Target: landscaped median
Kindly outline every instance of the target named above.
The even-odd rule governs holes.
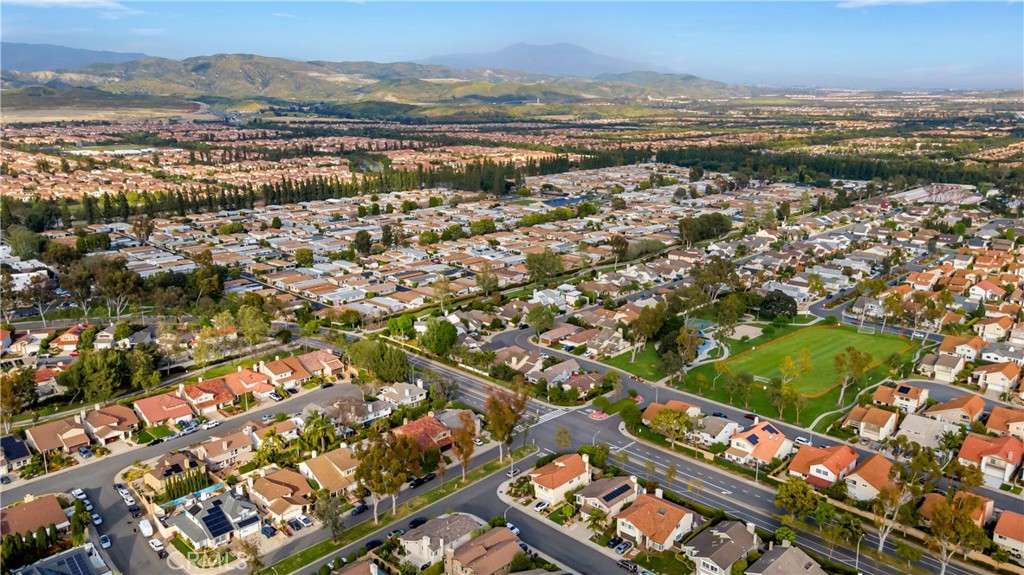
[[[399,505],[396,514],[389,512],[380,513],[380,523],[367,520],[346,530],[341,540],[336,542],[329,539],[311,546],[265,569],[263,574],[288,575],[354,542],[367,536],[394,521],[410,515],[472,484],[508,467],[507,460],[503,462],[493,460],[467,472],[465,482],[460,476],[450,480],[435,488],[418,495]],[[536,451],[537,447],[531,445],[513,450],[512,457],[518,460]]]

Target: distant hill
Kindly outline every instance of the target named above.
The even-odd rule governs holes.
[[[48,44],[36,44],[5,42],[0,42],[0,69],[24,72],[33,72],[49,70],[75,70],[88,65],[100,63],[117,64],[147,58],[147,55],[139,53],[127,53],[81,49]]]
[[[492,69],[519,70],[554,76],[571,76],[592,77],[604,74],[615,74],[643,70],[654,70],[658,67],[610,56],[600,55],[578,45],[563,43],[540,45],[517,43],[495,52],[452,54],[437,56],[427,59],[422,63],[448,66],[459,69]]]

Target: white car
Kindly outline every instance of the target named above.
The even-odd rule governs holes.
[[[92,521],[96,526],[100,525],[104,522],[103,521],[100,515],[96,513],[92,513],[91,516]]]
[[[310,527],[313,525],[313,521],[309,517],[305,515],[299,515],[297,518],[300,523],[303,527]]]
[[[136,504],[136,502],[132,496],[130,495],[124,495],[123,498],[126,505],[131,506]]]
[[[513,534],[518,535],[520,534],[520,529],[510,522],[509,521],[506,525],[506,526]]]
[[[213,429],[221,424],[221,420],[210,420],[203,424],[202,427],[205,430]]]
[[[808,437],[800,436],[793,441],[799,445],[812,446],[812,442]]]
[[[539,513],[543,511],[549,507],[549,503],[545,501],[541,501],[534,505],[534,511]]]
[[[150,539],[148,542],[149,545],[153,550],[158,552],[164,549],[164,544],[160,541],[156,539]]]
[[[139,521],[138,526],[139,530],[144,537],[152,537],[154,531],[152,525],[148,520],[144,519],[144,520]]]
[[[521,473],[521,469],[517,468],[513,468],[505,473],[508,478],[513,478],[517,476]]]
[[[109,548],[111,545],[111,541],[108,535],[102,535],[100,538],[100,543],[102,548],[105,549]]]
[[[82,500],[86,500],[87,496],[83,490],[79,488],[78,488],[71,490],[71,494],[76,498]]]
[[[482,439],[478,437],[474,440],[474,444],[478,446],[482,446],[484,443],[483,439]]]

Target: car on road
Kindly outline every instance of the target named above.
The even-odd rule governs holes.
[[[180,431],[179,436],[182,436],[191,434],[195,432],[196,428],[190,425],[182,428],[181,433]]]
[[[150,539],[147,544],[155,551],[162,551],[164,548],[164,544],[157,539]]]
[[[363,503],[354,507],[351,512],[350,515],[354,517],[366,512],[369,509],[367,504]]]
[[[751,413],[748,413],[744,415],[745,418],[751,420],[755,420],[759,417],[755,414]]]
[[[403,529],[399,528],[394,530],[393,530],[387,534],[387,539],[391,539],[395,537],[403,535],[406,531]]]
[[[549,507],[549,503],[545,501],[541,501],[534,505],[534,511],[539,513],[542,512]]]
[[[510,522],[506,522],[506,527],[513,533],[517,535],[521,534],[520,533],[520,529]]]
[[[100,540],[100,542],[101,548],[106,549],[110,547],[111,545],[111,541],[108,535],[101,535]]]
[[[364,547],[368,550],[372,550],[383,545],[383,541],[376,539],[369,541],[365,543]]]
[[[101,525],[103,522],[102,518],[99,514],[95,513],[91,513],[91,518],[94,525]]]
[[[725,419],[728,419],[728,417],[725,413],[721,412],[716,412],[712,413],[712,417],[717,417]]]
[[[611,549],[614,548],[620,544],[620,543],[624,540],[620,537],[615,536],[615,537],[610,538],[608,542],[607,543],[607,547]]]
[[[912,337],[913,338],[925,338],[927,334],[920,332],[913,332]]]
[[[414,489],[419,487],[426,483],[425,479],[420,477],[414,477],[409,483],[409,488]]]
[[[280,395],[275,391],[276,392],[271,392],[268,396],[273,400],[276,402],[279,402],[283,400],[283,397]]]
[[[614,549],[615,553],[620,555],[625,554],[628,550],[632,548],[632,543],[628,541],[624,541],[618,545]]]
[[[152,440],[146,445],[151,446],[157,445],[164,442],[164,438],[156,438]]]
[[[207,430],[215,428],[221,424],[221,420],[212,420],[205,422],[202,426],[203,430]]]
[[[617,565],[622,569],[628,572],[633,573],[637,572],[638,568],[637,564],[630,560],[625,559],[621,559],[617,561]]]
[[[417,517],[410,521],[409,526],[410,529],[414,529],[430,521],[425,517]]]
[[[308,516],[304,515],[298,515],[297,520],[305,527],[309,527],[313,526],[313,522]]]
[[[272,414],[265,414],[265,415],[261,417],[261,421],[265,423],[270,421],[274,419],[275,416]]]
[[[78,488],[71,490],[71,493],[74,497],[78,499],[83,500],[87,499],[87,496],[83,490],[79,488]]]
[[[813,445],[811,440],[807,437],[803,436],[799,436],[793,441],[796,443],[800,445],[811,446]]]
[[[522,471],[521,469],[517,468],[513,468],[505,473],[508,478],[513,478],[519,475]]]
[[[333,387],[333,383],[328,381],[324,381],[320,386],[321,389],[327,389]]]
[[[266,538],[270,538],[274,536],[277,532],[276,528],[268,525],[262,526],[261,532]]]

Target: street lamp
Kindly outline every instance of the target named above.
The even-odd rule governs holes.
[[[592,445],[597,445],[596,442],[596,438],[600,432],[602,430],[599,430],[595,432],[592,439]]]
[[[855,570],[859,573],[859,551],[860,545],[862,540],[866,534],[862,533],[857,541],[855,561]]]
[[[514,507],[512,506],[514,505],[509,505],[503,513],[503,518],[505,519],[506,523],[508,522],[507,517],[507,512]]]

